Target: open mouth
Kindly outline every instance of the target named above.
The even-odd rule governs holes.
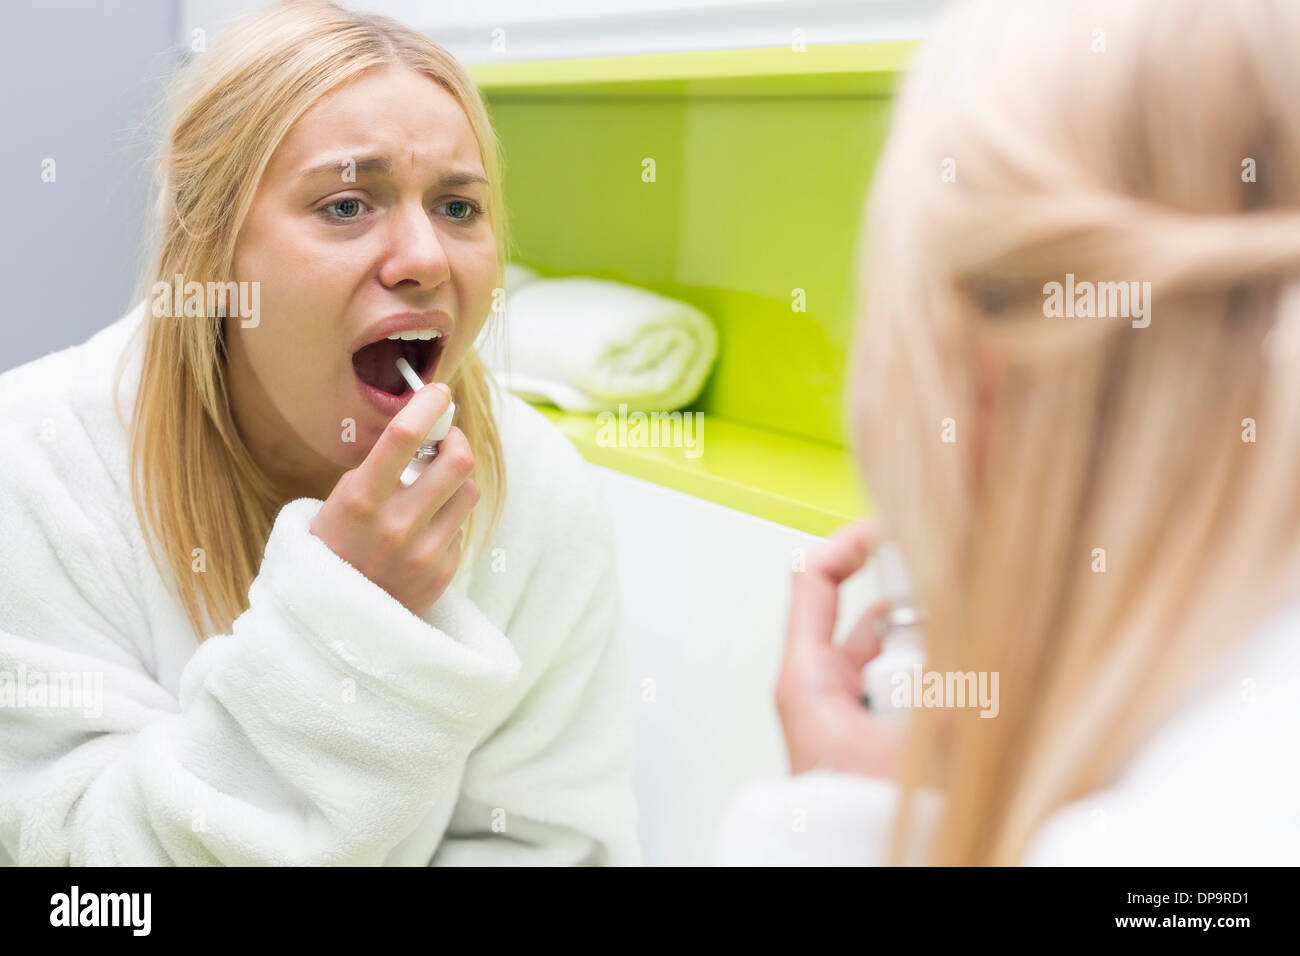
[[[381,339],[360,348],[352,355],[352,363],[359,380],[376,389],[398,397],[409,391],[409,387],[396,365],[398,357],[404,357],[425,383],[434,381],[434,374],[445,344],[445,336],[439,335],[426,339]]]

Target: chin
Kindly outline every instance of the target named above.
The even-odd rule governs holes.
[[[303,440],[320,460],[341,469],[353,468],[360,464],[378,439],[381,431],[365,425],[358,421],[355,425],[339,428],[323,434],[319,433]],[[342,421],[347,416],[340,415],[338,420]]]

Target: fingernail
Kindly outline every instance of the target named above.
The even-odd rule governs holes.
[[[451,391],[449,387],[446,383],[440,382],[436,382],[433,386],[441,390],[449,397],[451,397]]]

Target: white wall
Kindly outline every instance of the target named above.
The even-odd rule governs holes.
[[[383,13],[430,34],[464,62],[634,54],[638,53],[787,45],[795,28],[803,29],[808,44],[858,42],[922,37],[938,12],[949,0],[658,0],[479,0],[473,4],[431,3],[424,0],[342,0],[346,7]],[[181,0],[180,34],[186,41],[195,27],[205,28],[209,42],[220,32],[220,22],[234,13],[266,5],[267,0]],[[504,30],[505,51],[493,47],[493,30]]]

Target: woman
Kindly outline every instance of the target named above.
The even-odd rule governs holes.
[[[1282,0],[1109,0],[1083,5],[1010,0],[956,6],[913,65],[875,181],[867,221],[865,316],[856,353],[853,393],[857,451],[883,522],[843,530],[795,581],[786,657],[777,693],[794,779],[750,786],[733,803],[719,839],[718,860],[733,863],[1172,864],[1295,863],[1300,857],[1300,777],[1294,757],[1300,733],[1300,480],[1300,119],[1295,110],[1300,7]],[[841,646],[831,643],[837,585],[860,567],[882,536],[897,541],[925,609],[926,671],[1000,675],[997,717],[983,720],[976,707],[916,707],[900,725],[857,707],[860,669],[880,648],[877,606]],[[1130,282],[1127,314],[1100,316],[1098,282]],[[1051,301],[1067,284],[1081,291],[1068,318]]]
[[[286,3],[249,19],[196,61],[179,89],[164,154],[159,236],[137,309],[85,343],[0,376],[0,427],[9,458],[1,497],[0,666],[23,690],[0,714],[0,859],[12,864],[639,864],[630,776],[631,736],[609,530],[577,452],[533,409],[493,388],[472,347],[500,288],[505,241],[498,148],[479,95],[461,67],[433,41],[390,20],[315,3]],[[455,423],[420,476],[407,486],[399,477],[453,399]],[[400,355],[431,385],[414,392],[395,368]],[[47,691],[84,674],[76,701]]]

